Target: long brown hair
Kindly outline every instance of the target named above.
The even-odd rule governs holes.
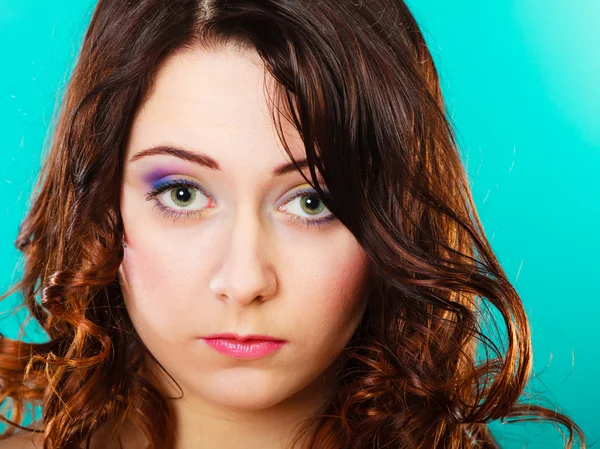
[[[174,440],[174,420],[169,402],[144,376],[144,348],[126,312],[117,274],[123,255],[123,232],[119,204],[124,151],[134,114],[151,92],[153,79],[162,62],[175,51],[231,43],[256,50],[279,86],[273,108],[273,119],[288,154],[280,120],[286,118],[297,128],[305,145],[313,186],[332,213],[350,230],[367,253],[373,268],[367,309],[353,339],[344,350],[331,403],[307,421],[297,436],[309,435],[311,448],[499,448],[487,425],[494,420],[552,420],[568,430],[568,449],[578,439],[585,448],[585,439],[579,427],[567,417],[552,410],[519,402],[532,366],[530,330],[523,305],[489,245],[476,212],[455,139],[445,111],[436,69],[418,26],[406,5],[400,0],[341,1],[337,0],[99,0],[61,106],[31,208],[15,241],[25,260],[23,279],[2,298],[20,291],[30,312],[50,338],[43,344],[0,339],[0,399],[14,401],[10,432],[22,426],[27,404],[42,405],[42,419],[35,430],[44,433],[44,449],[81,447],[104,423],[134,421],[147,435],[154,449],[171,447]],[[495,337],[483,331],[498,324],[504,329]],[[321,191],[316,172],[320,172],[329,192]]]

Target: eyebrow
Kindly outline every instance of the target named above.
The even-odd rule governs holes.
[[[206,154],[190,151],[183,148],[165,145],[159,145],[138,152],[130,158],[130,163],[147,156],[158,155],[168,155],[214,170],[221,170],[219,163],[214,159]],[[272,172],[274,176],[280,176],[295,171],[296,168],[293,162],[281,164],[275,167]],[[301,169],[308,166],[307,159],[297,160],[298,165]]]

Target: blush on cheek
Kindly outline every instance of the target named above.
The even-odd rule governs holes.
[[[144,254],[139,255],[133,247],[130,245],[125,248],[122,269],[125,275],[125,280],[129,289],[133,288],[137,292],[142,293],[151,292],[154,286],[155,280],[161,275],[160,271],[160,267],[156,264],[151,263],[152,257],[144,257]],[[138,297],[148,297],[144,294],[137,294]]]
[[[185,269],[188,264],[185,257],[178,257],[177,251],[166,249],[162,251],[153,246],[145,244],[137,246],[133,243],[126,248],[121,270],[124,274],[124,278],[126,290],[126,304],[131,314],[137,315],[139,321],[144,320],[147,324],[158,330],[165,329],[170,326],[181,330],[187,327],[186,320],[193,316],[189,311],[191,301],[198,296],[193,293],[196,287],[193,283],[198,275],[194,272],[188,273]]]
[[[169,311],[163,309],[165,302],[156,301],[161,294],[154,289],[156,277],[155,276],[156,270],[152,268],[150,264],[143,264],[143,258],[139,260],[134,256],[135,252],[128,248],[120,269],[121,280],[126,308],[129,315],[138,333],[143,336],[149,333],[157,335],[165,335],[165,329],[161,329],[165,324],[170,322],[170,318],[165,314]]]
[[[337,254],[347,254],[347,257],[340,261],[336,265],[335,276],[332,276],[332,288],[336,291],[343,292],[338,297],[340,307],[352,307],[352,303],[359,302],[364,292],[364,288],[368,280],[369,270],[369,259],[361,248],[356,243],[349,252],[341,252]]]
[[[368,260],[359,253],[361,252],[357,251],[352,254],[352,257],[344,260],[340,260],[338,265],[332,265],[328,274],[326,300],[320,303],[321,311],[321,316],[340,322],[345,322],[350,326],[359,322],[362,317],[366,303],[366,289],[368,278]]]

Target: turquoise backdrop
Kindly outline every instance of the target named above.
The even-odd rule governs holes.
[[[549,1],[545,0],[454,0],[409,0],[409,4],[423,28],[439,68],[450,115],[455,124],[480,216],[493,247],[524,302],[531,319],[534,348],[534,377],[528,391],[560,407],[583,426],[590,444],[600,439],[600,390],[596,384],[600,370],[599,293],[595,283],[600,276],[598,221],[600,217],[600,57],[600,1],[592,0]],[[37,174],[56,103],[70,73],[95,1],[0,0],[0,38],[3,50],[0,77],[0,191],[3,201],[0,212],[0,287],[3,292],[20,276],[19,256],[12,245]],[[518,426],[495,425],[495,433],[506,448],[562,448],[561,440],[552,426],[527,424]],[[9,314],[18,298],[12,297],[1,304],[0,332],[15,339],[24,314]],[[27,326],[31,334],[22,338],[28,341],[43,338],[35,326]]]

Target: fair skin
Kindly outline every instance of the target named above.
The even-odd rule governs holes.
[[[295,193],[310,186],[295,169],[276,177],[274,168],[290,162],[275,132],[264,87],[272,88],[273,79],[266,75],[257,52],[226,47],[217,51],[200,49],[172,55],[160,69],[152,94],[138,112],[133,123],[125,157],[121,207],[125,236],[125,255],[119,273],[127,310],[142,341],[183,389],[182,399],[170,400],[177,419],[175,449],[207,448],[287,449],[295,426],[325,402],[334,387],[330,373],[335,361],[360,323],[366,306],[364,290],[369,276],[369,260],[351,232],[336,219],[313,226],[291,220],[318,220],[332,215],[325,207],[314,216]],[[222,332],[270,335],[288,341],[282,348],[257,360],[244,360],[221,354],[199,337]],[[220,171],[168,154],[142,154],[144,150],[161,145],[175,147],[216,160]],[[306,157],[298,132],[285,122],[286,139],[296,160]],[[160,377],[160,387],[167,396],[179,397],[181,392],[159,369],[152,369]],[[191,183],[164,191],[154,198],[145,198],[157,184],[183,179]],[[142,438],[130,435],[130,447],[144,449]],[[185,211],[195,211],[192,216],[172,216]],[[199,185],[203,192],[190,185]]]

